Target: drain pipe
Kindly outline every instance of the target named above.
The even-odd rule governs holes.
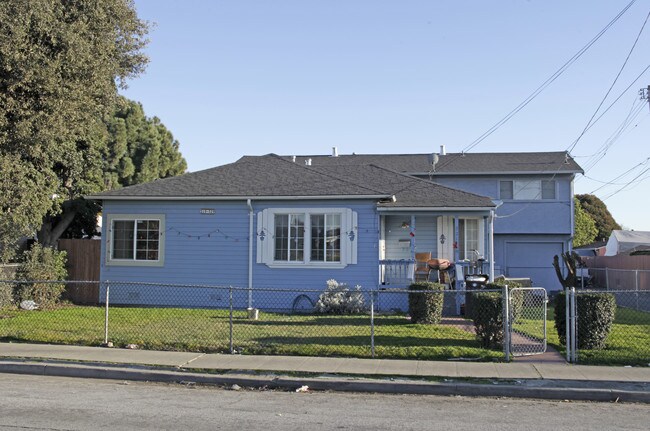
[[[253,309],[252,299],[253,275],[253,225],[254,213],[252,205],[251,199],[247,199],[247,204],[249,211],[249,230],[248,265],[248,311]]]

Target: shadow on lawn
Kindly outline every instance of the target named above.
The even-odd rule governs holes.
[[[356,336],[272,336],[253,338],[249,342],[266,346],[274,344],[279,345],[317,345],[333,347],[340,347],[353,346],[368,347],[370,344],[370,335],[361,336],[361,335]],[[402,347],[406,348],[423,347],[459,347],[480,348],[479,341],[470,339],[414,337],[404,336],[375,336],[375,345],[383,347]]]
[[[370,327],[370,316],[359,317],[337,316],[288,315],[276,316],[270,319],[263,315],[257,320],[250,320],[246,317],[238,316],[233,318],[235,325],[268,326],[357,326]],[[385,317],[375,318],[375,325],[398,325],[411,324],[410,320],[405,317],[396,317]]]

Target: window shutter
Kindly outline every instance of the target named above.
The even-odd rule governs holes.
[[[265,261],[266,241],[271,240],[270,235],[268,233],[268,227],[266,223],[267,209],[262,211],[258,212],[257,217],[256,235],[257,237],[257,256],[256,263],[264,263]]]

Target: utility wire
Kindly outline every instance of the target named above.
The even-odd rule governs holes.
[[[645,165],[650,161],[650,157],[648,157],[642,162],[634,166],[618,176],[614,178],[610,181],[605,183],[601,186],[590,192],[590,194],[594,194],[596,192],[609,185],[614,185],[614,181],[615,181],[625,176],[634,170],[641,166]],[[629,182],[628,183],[616,184],[617,185],[621,185],[628,186]]]
[[[507,122],[525,107],[549,86],[573,64],[613,26],[636,2],[636,0],[632,0],[602,29],[584,46],[539,86],[523,101],[480,136],[473,141],[462,150],[462,152],[467,152],[475,147]],[[442,168],[454,162],[454,159],[450,159],[445,164],[444,162],[439,165],[438,169]]]
[[[647,168],[629,182],[619,189],[618,190],[603,198],[601,199],[604,201],[617,194],[636,182],[636,180],[645,174],[650,171],[650,168]],[[645,180],[649,177],[646,177],[642,179],[638,182]]]
[[[586,132],[592,123],[592,122],[614,87],[623,71],[629,60],[650,17],[650,11],[646,17],[641,28],[638,33],[636,38],[626,57],[615,78],[596,109],[585,126],[580,134],[575,140],[569,147],[566,151],[570,152],[574,149]]]
[[[494,125],[462,150],[465,152],[469,151],[493,133],[504,124],[525,107],[561,75],[576,61],[596,42],[606,33],[608,29],[619,20],[637,0],[633,0],[621,11],[593,38],[536,89],[522,102]]]
[[[586,173],[593,168],[607,153],[610,148],[619,140],[622,135],[636,119],[640,115],[644,108],[645,103],[639,103],[635,100],[635,105],[625,119],[613,133],[597,151],[593,154],[590,157],[586,162],[584,170]]]

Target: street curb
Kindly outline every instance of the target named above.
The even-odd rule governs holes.
[[[615,401],[645,403],[650,403],[650,392],[595,388],[531,387],[500,384],[499,385],[418,381],[371,380],[367,379],[334,377],[320,378],[309,378],[281,376],[260,376],[245,374],[208,374],[179,371],[142,369],[101,365],[87,365],[76,363],[69,364],[33,362],[5,361],[0,363],[0,373],[103,379],[171,383],[192,383],[230,386],[236,384],[243,387],[267,387],[271,389],[279,389],[294,390],[303,386],[308,386],[310,390],[353,392],[455,396],[531,398],[542,399],[610,402]]]

